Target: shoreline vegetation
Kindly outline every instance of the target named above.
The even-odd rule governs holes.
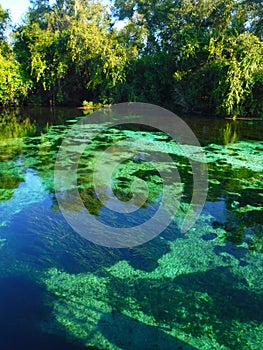
[[[0,7],[0,107],[21,106],[45,106],[56,107],[65,106],[88,110],[123,102],[140,102],[153,103],[180,114],[199,114],[240,119],[263,118],[263,42],[262,9],[261,2],[254,0],[212,0],[192,1],[158,0],[149,7],[145,0],[113,0],[107,5],[91,0],[57,0],[51,5],[48,0],[30,0],[31,4],[21,24],[15,25],[11,23],[9,12]],[[7,37],[7,32],[12,29],[11,37]]]

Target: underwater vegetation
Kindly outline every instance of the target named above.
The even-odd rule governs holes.
[[[241,137],[247,127],[239,123],[237,129],[226,122],[221,131],[217,131],[218,143],[214,137],[207,143],[207,125],[200,119],[200,134],[205,130],[204,150],[209,170],[209,189],[206,203],[200,218],[187,233],[182,234],[179,229],[191,200],[193,174],[190,163],[179,145],[162,133],[152,130],[106,128],[106,124],[94,126],[101,134],[88,143],[78,164],[77,181],[80,195],[88,211],[102,222],[112,225],[126,226],[140,223],[155,211],[160,202],[164,183],[157,169],[170,176],[176,167],[180,174],[180,183],[172,180],[168,183],[169,190],[181,204],[170,225],[158,236],[151,241],[135,248],[115,249],[98,246],[86,240],[72,230],[61,215],[54,193],[54,166],[58,149],[64,136],[77,119],[71,119],[62,124],[50,125],[43,133],[36,133],[29,127],[5,140],[1,140],[0,189],[1,222],[0,227],[0,288],[3,296],[12,295],[9,302],[4,305],[7,315],[10,308],[10,316],[6,324],[4,316],[0,316],[1,329],[5,336],[0,339],[1,348],[10,333],[10,325],[21,326],[24,320],[24,308],[18,304],[19,298],[17,294],[24,290],[35,298],[36,304],[27,301],[31,316],[25,330],[26,344],[30,344],[29,335],[33,328],[38,337],[66,349],[183,349],[218,350],[241,349],[256,350],[261,349],[263,340],[263,265],[262,261],[263,245],[262,187],[263,179],[263,141]],[[107,187],[104,197],[98,197],[93,185],[93,168],[102,153],[111,146],[112,156],[119,157],[114,147],[115,142],[122,142],[122,153],[129,158],[114,170],[111,183],[113,192],[120,201],[129,202],[132,198],[132,184],[137,177],[148,184],[148,196],[142,205],[140,196],[133,203],[139,212],[125,221],[123,215],[112,213],[104,207],[107,200]],[[145,138],[139,152],[129,157],[129,144],[138,138]],[[185,145],[193,161],[200,161],[196,147]],[[167,211],[171,210],[175,201],[165,202]],[[87,137],[94,131],[86,125],[84,132]],[[38,316],[33,309],[35,304],[42,311]],[[169,154],[173,162],[165,161],[164,155]],[[77,209],[70,203],[72,212]],[[18,301],[12,307],[12,299]],[[139,195],[144,196],[143,187]],[[100,189],[105,189],[102,181]],[[24,293],[21,298],[26,301]]]
[[[169,242],[170,250],[158,259],[157,266],[151,272],[132,267],[130,263],[124,260],[119,261],[111,266],[99,269],[95,272],[74,274],[51,267],[41,278],[49,291],[56,297],[52,304],[54,319],[63,327],[55,329],[57,333],[67,329],[69,338],[79,339],[87,346],[95,346],[101,349],[131,349],[137,347],[143,349],[181,348],[186,349],[257,349],[261,347],[263,324],[262,301],[263,269],[260,253],[246,255],[240,260],[230,248],[227,252],[224,244],[218,237],[225,232],[221,229],[212,229],[209,216],[203,216],[199,222],[186,236]],[[131,334],[130,338],[124,335]],[[207,239],[208,235],[213,238]],[[149,338],[145,339],[146,333]]]

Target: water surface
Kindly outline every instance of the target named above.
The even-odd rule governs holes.
[[[111,226],[133,225],[148,219],[156,210],[160,202],[163,183],[154,166],[162,152],[171,156],[173,162],[161,164],[163,171],[168,173],[176,166],[180,172],[182,197],[178,214],[166,230],[152,241],[131,249],[110,249],[93,244],[75,233],[60,213],[54,192],[54,164],[59,146],[70,127],[79,120],[80,110],[60,110],[50,114],[47,110],[23,111],[23,122],[11,111],[2,112],[0,128],[0,303],[0,347],[7,350],[26,349],[207,349],[261,349],[263,341],[263,241],[262,191],[263,163],[263,121],[235,121],[192,117],[184,118],[200,141],[207,158],[209,173],[209,190],[204,210],[195,225],[185,234],[180,233],[179,225],[189,207],[193,179],[189,162],[176,143],[161,132],[138,128],[111,128],[101,125],[101,132],[86,149],[78,168],[78,184],[81,197],[90,213]],[[112,180],[114,193],[120,200],[127,201],[132,197],[131,183],[137,177],[147,181],[149,196],[144,206],[126,220],[123,215],[109,212],[95,194],[92,179],[92,170],[96,160],[104,150],[116,141],[141,138],[151,141],[153,160],[151,164],[142,159],[130,159],[120,164]],[[171,187],[179,191],[178,185],[171,180]]]

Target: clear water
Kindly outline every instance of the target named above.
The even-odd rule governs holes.
[[[78,180],[80,194],[89,212],[110,225],[122,224],[122,215],[109,214],[97,197],[92,186],[92,166],[102,151],[118,140],[141,137],[151,140],[174,160],[173,164],[163,164],[163,172],[177,166],[183,185],[183,195],[178,215],[163,233],[149,242],[132,249],[110,249],[93,244],[74,232],[60,213],[54,193],[53,172],[58,148],[65,134],[78,119],[79,111],[61,110],[50,116],[48,111],[23,111],[30,118],[22,124],[12,111],[2,112],[0,128],[0,304],[0,348],[8,350],[27,349],[205,349],[261,349],[263,341],[263,214],[262,198],[263,158],[263,121],[232,121],[200,118],[186,118],[187,122],[197,136],[202,145],[207,158],[209,171],[209,190],[204,210],[195,225],[185,234],[180,233],[178,225],[191,201],[192,179],[189,162],[174,143],[164,134],[148,130],[104,129],[87,149],[79,165]],[[131,216],[130,225],[151,215],[159,204],[163,183],[152,165],[131,160],[121,164],[113,179],[115,193],[122,201],[131,199],[130,185],[136,175],[148,182],[149,198],[137,216]]]

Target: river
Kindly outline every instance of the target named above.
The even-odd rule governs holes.
[[[96,118],[85,111],[74,109],[29,109],[21,111],[2,111],[0,126],[0,314],[0,347],[7,350],[30,349],[202,349],[261,349],[263,341],[263,226],[262,183],[263,177],[263,120],[235,120],[190,116],[182,118],[200,141],[208,172],[208,190],[201,214],[186,232],[180,231],[180,224],[189,208],[193,190],[193,174],[191,160],[178,149],[179,145],[169,136],[160,131],[138,125],[117,127],[99,124],[97,134],[87,145],[76,169],[78,190],[82,201],[91,218],[111,229],[137,226],[148,220],[162,203],[161,195],[165,184],[155,166],[159,166],[176,198],[178,210],[167,227],[159,234],[138,245],[121,248],[100,244],[87,239],[93,233],[79,234],[70,225],[62,214],[54,183],[54,170],[59,171],[56,165],[59,147],[75,124],[85,118]],[[108,149],[106,156],[115,155],[116,142],[121,142],[127,159],[119,161],[111,179],[114,194],[121,203],[132,201],[132,183],[139,178],[141,188],[147,183],[148,198],[138,196],[132,203],[134,211],[126,218],[126,214],[106,208],[111,193],[99,194],[94,189],[93,171],[97,159]],[[131,142],[143,140],[142,149],[138,154],[129,155],[127,140]],[[165,202],[168,212],[174,205],[173,200]],[[174,169],[180,174],[180,180],[173,180]],[[75,213],[74,202],[68,211]],[[87,129],[87,138],[95,129]],[[170,162],[161,158],[167,154],[170,158]]]

